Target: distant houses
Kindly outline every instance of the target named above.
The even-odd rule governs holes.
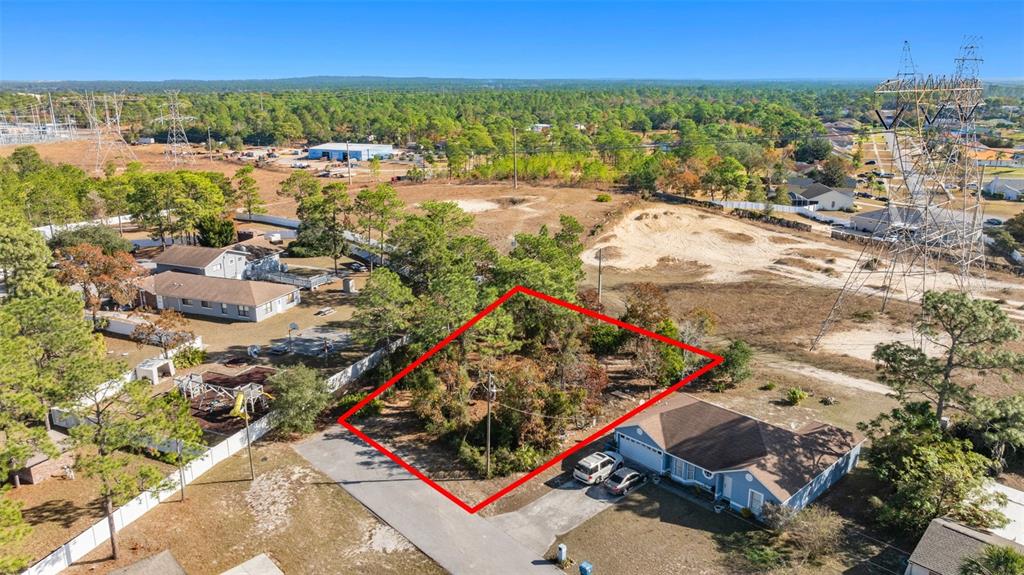
[[[652,471],[679,483],[709,492],[719,501],[738,511],[745,509],[759,518],[766,503],[789,506],[798,509],[805,507],[855,467],[860,453],[862,438],[854,433],[820,423],[813,423],[795,431],[772,425],[695,398],[680,392],[657,403],[614,431],[620,454],[632,465]]]
[[[388,159],[394,157],[395,153],[393,146],[389,144],[357,143],[345,142],[339,143],[331,142],[308,148],[308,159],[326,159],[334,161],[347,161],[348,159],[366,161],[373,158]]]
[[[1024,195],[1024,179],[1003,179],[997,176],[993,180],[983,185],[983,191],[989,195],[1002,196],[1003,199],[1014,201],[1021,200]]]

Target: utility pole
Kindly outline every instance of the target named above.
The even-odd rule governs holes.
[[[209,159],[212,163],[213,157],[213,145],[210,127],[208,125],[208,137],[207,142],[209,155]]]
[[[602,303],[603,283],[602,284],[603,264],[603,247],[598,249],[598,281],[597,279],[598,288],[597,286],[599,304]]]
[[[180,488],[180,501],[185,502],[185,490],[186,484],[183,460],[183,440],[176,440],[176,448],[178,460],[177,461],[179,473]]]
[[[513,185],[514,189],[518,189],[518,178],[517,155],[517,128],[513,125]]]
[[[489,480],[491,476],[491,405],[495,398],[496,394],[496,390],[493,383],[493,377],[492,373],[488,372],[487,381],[487,400],[486,447],[486,476]]]
[[[348,182],[350,189],[352,185],[352,169],[350,147],[350,143],[346,141],[346,155],[348,178]]]

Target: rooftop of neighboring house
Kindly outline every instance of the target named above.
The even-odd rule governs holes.
[[[910,557],[910,562],[929,570],[938,575],[958,575],[961,565],[965,559],[979,555],[989,545],[1010,547],[1024,553],[1024,546],[995,535],[967,527],[944,518],[933,519]]]
[[[329,142],[310,147],[309,150],[328,151],[389,151],[393,150],[393,146],[389,144],[361,143],[351,142]]]
[[[154,275],[148,276],[140,282],[140,289],[155,295],[237,305],[255,306],[269,302],[298,290],[296,286],[266,282],[231,279],[196,275],[172,271],[167,271]]]
[[[659,445],[669,453],[712,472],[745,470],[753,475],[780,500],[785,501],[823,471],[852,450],[863,438],[858,434],[817,422],[811,423],[795,431],[772,425],[762,421],[695,398],[689,394],[677,393],[657,403],[626,425],[638,425]]]
[[[854,216],[859,219],[873,220],[892,221],[909,225],[918,225],[922,218],[922,208],[890,205],[876,210],[859,213]],[[928,211],[934,223],[948,223],[962,221],[966,218],[964,212],[931,206]]]
[[[227,251],[232,251],[232,248],[215,248],[174,244],[167,247],[162,252],[151,260],[158,264],[195,268],[204,268],[221,257]]]
[[[1002,185],[1012,187],[1018,189],[1024,189],[1024,179],[1014,178],[1002,178],[997,176],[988,184],[991,185],[995,184]]]
[[[802,197],[809,200],[814,199],[831,192],[837,192],[852,197],[854,191],[835,188],[835,189],[820,183],[812,183],[802,191],[798,192]]]
[[[279,254],[285,250],[282,247],[273,243],[264,235],[258,235],[249,239],[237,243],[232,246],[232,249],[247,253],[248,260],[257,260]]]

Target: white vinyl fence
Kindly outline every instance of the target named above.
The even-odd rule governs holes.
[[[789,206],[773,204],[772,207],[773,211],[787,213],[795,213],[809,218],[816,221],[840,224],[848,226],[851,220],[829,216],[818,213],[814,206]],[[712,203],[731,209],[744,209],[754,211],[760,211],[765,209],[766,204],[759,202],[737,201],[712,201]]]
[[[80,534],[24,571],[21,575],[56,575],[110,539],[108,520],[104,517]],[[208,450],[184,467],[184,481],[187,486],[219,463],[245,448],[247,444],[246,433],[244,428]],[[178,490],[180,473],[176,470],[167,477],[169,488],[156,492],[145,492],[114,511],[115,530],[119,531],[173,495]],[[351,382],[376,365],[387,355],[406,342],[404,338],[370,354],[342,371],[328,378],[327,383],[332,392]],[[256,441],[273,428],[275,414],[272,412],[249,425],[251,441]]]
[[[50,240],[57,232],[70,229],[76,229],[82,227],[97,225],[112,226],[132,223],[132,218],[128,215],[119,215],[87,221],[64,224],[55,224],[33,228],[42,234],[46,240]]]

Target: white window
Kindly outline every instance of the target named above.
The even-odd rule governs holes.
[[[712,479],[714,475],[713,473],[707,470],[703,470],[703,474],[705,478],[710,479]]]
[[[240,316],[247,317],[249,314],[249,306],[242,305],[238,305],[238,315]]]
[[[228,314],[228,305],[224,303],[221,303],[221,313],[224,314]]]
[[[684,468],[686,464],[680,459],[673,459],[673,466],[672,473],[677,477],[684,477]]]
[[[263,307],[263,311],[266,313],[270,313],[272,309],[272,303],[265,303]]]
[[[209,309],[211,306],[210,302],[203,300],[201,300],[200,303],[201,307]]]
[[[185,306],[191,306],[192,304],[191,300],[187,298],[182,298],[181,301],[182,305]]]
[[[695,466],[690,464],[686,464],[685,480],[690,481],[695,481]]]
[[[219,263],[212,265],[212,271],[217,271],[221,269],[222,265]]]
[[[756,490],[749,490],[748,505],[749,509],[756,514],[760,514],[764,501],[764,495]]]

